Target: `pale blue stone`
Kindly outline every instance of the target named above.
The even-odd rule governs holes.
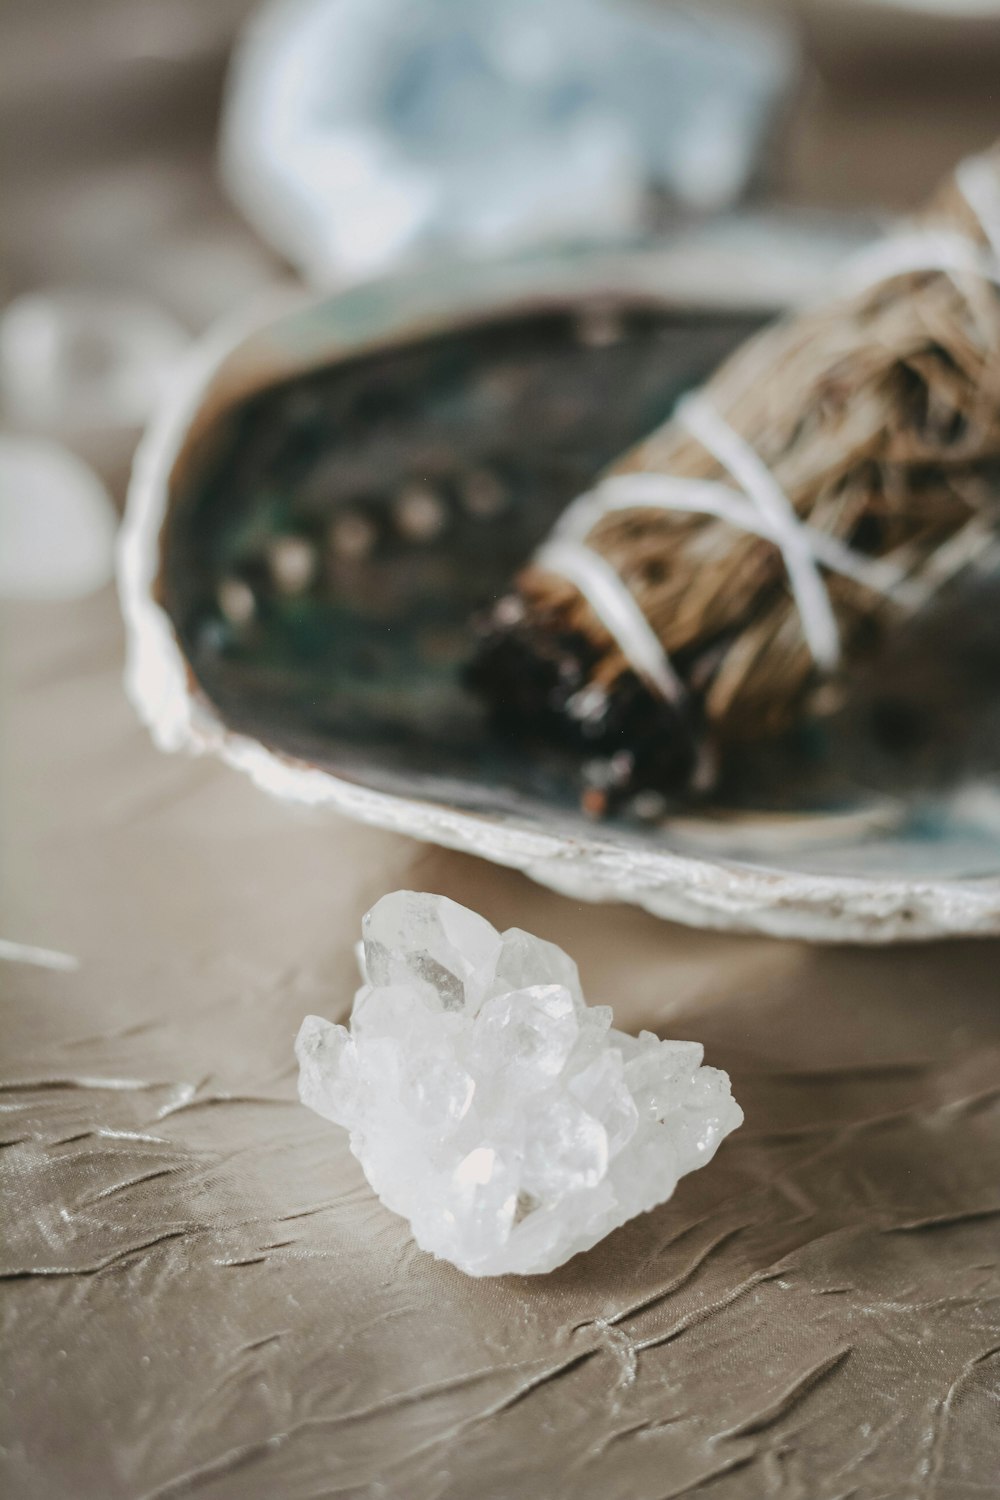
[[[630,235],[646,227],[652,190],[689,209],[718,209],[738,197],[755,165],[772,110],[795,71],[789,31],[732,9],[588,0],[272,0],[249,30],[237,57],[224,123],[223,164],[230,190],[267,238],[321,283],[384,269],[405,257],[449,250],[489,251],[545,241]]]

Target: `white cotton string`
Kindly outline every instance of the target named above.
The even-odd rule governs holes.
[[[739,490],[721,482],[643,472],[612,475],[568,507],[551,538],[535,555],[535,564],[574,583],[607,628],[636,672],[667,701],[679,702],[685,690],[657,636],[622,577],[584,539],[608,512],[640,508],[715,516],[742,530],[768,539],[780,550],[807,644],[817,664],[828,671],[840,662],[840,639],[835,614],[820,568],[824,567],[905,604],[920,605],[926,593],[889,561],[868,558],[801,520],[775,478],[751,445],[717,412],[703,392],[695,392],[679,402],[672,419],[700,443],[736,481]],[[973,275],[1000,287],[1000,175],[987,158],[973,157],[960,164],[955,180],[990,244],[988,251],[957,232],[927,230],[898,235],[851,258],[840,284],[854,292],[903,274],[935,270],[954,275]]]
[[[735,478],[755,508],[768,521],[786,567],[790,587],[800,615],[805,639],[817,664],[828,671],[837,666],[840,655],[839,633],[831,601],[807,536],[789,500],[752,447],[717,413],[702,393],[696,393],[681,400],[674,414],[674,420],[699,442]]]
[[[673,669],[667,655],[641,609],[612,566],[595,552],[581,543],[555,536],[535,554],[536,565],[574,584],[615,640],[639,676],[656,692],[668,702],[679,703],[685,695],[683,685]]]
[[[844,266],[838,278],[839,285],[846,294],[853,295],[903,275],[927,272],[942,272],[952,276],[969,275],[994,284],[1000,284],[1000,263],[983,248],[956,232],[915,230],[900,234],[855,253]]]
[[[808,646],[818,664],[829,671],[839,663],[839,635],[831,601],[819,569],[823,565],[883,594],[898,594],[907,585],[894,565],[859,555],[842,543],[802,522],[758,455],[713,408],[701,392],[680,401],[673,418],[711,453],[741,486],[742,493],[721,482],[647,473],[612,475],[594,490],[580,497],[566,510],[551,538],[535,555],[535,564],[574,583],[617,642],[636,672],[666,700],[677,703],[685,691],[664,649],[638,603],[614,567],[583,540],[608,511],[641,508],[711,515],[774,543],[781,552]]]
[[[990,245],[995,259],[994,278],[1000,270],[1000,172],[990,160],[982,156],[973,156],[962,161],[956,171],[956,181],[969,207],[977,218]]]
[[[580,542],[607,513],[643,509],[714,516],[739,529],[776,543],[780,539],[766,518],[739,492],[722,483],[642,472],[609,475],[596,489],[581,496],[562,514],[554,535]],[[924,594],[911,587],[903,570],[891,562],[857,553],[833,536],[815,529],[808,522],[799,521],[813,556],[821,565],[878,593],[918,605]]]
[[[902,573],[891,564],[857,554],[841,542],[801,522],[759,458],[700,395],[683,400],[674,417],[716,457],[744,487],[743,494],[719,482],[648,473],[613,474],[596,489],[580,497],[565,511],[550,541],[536,556],[537,564],[574,582],[616,639],[635,669],[673,702],[683,689],[644,613],[614,568],[584,543],[584,538],[607,512],[644,508],[716,516],[737,528],[772,541],[782,553],[809,647],[820,665],[835,666],[840,648],[831,604],[819,570],[820,564],[880,593],[898,595],[907,588]],[[661,669],[665,664],[669,672],[669,690]]]
[[[852,256],[844,267],[839,280],[846,292],[855,293],[901,275],[937,271],[952,275],[970,275],[1000,286],[1000,173],[994,162],[984,156],[973,156],[961,161],[955,173],[955,182],[978,221],[990,247],[986,249],[958,231],[922,229],[897,234]]]

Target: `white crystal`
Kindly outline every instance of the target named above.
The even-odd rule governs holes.
[[[418,1245],[473,1275],[545,1272],[592,1245],[625,1221],[670,1197],[680,1176],[710,1161],[720,1141],[743,1121],[725,1073],[702,1065],[702,1048],[697,1043],[661,1041],[648,1031],[636,1038],[610,1028],[610,1009],[585,1005],[575,964],[559,947],[514,928],[501,935],[485,919],[442,896],[399,891],[382,899],[364,918],[362,978],[349,1028],[307,1016],[297,1041],[302,1102],[350,1131],[351,1147],[385,1205],[408,1219]]]
[[[544,983],[563,986],[579,1001],[583,996],[576,963],[557,945],[538,938],[520,929],[512,928],[503,933],[496,962],[493,989],[498,993]]]
[[[568,990],[558,985],[541,984],[520,990],[496,994],[482,1006],[471,1029],[469,1043],[470,1058],[483,1075],[508,1090],[534,1091],[545,1086],[561,1074],[579,1034],[577,1003]]]

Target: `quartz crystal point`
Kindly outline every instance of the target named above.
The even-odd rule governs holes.
[[[441,896],[400,891],[384,897],[363,919],[362,984],[356,995],[349,1029],[312,1015],[303,1022],[296,1044],[301,1102],[350,1131],[351,1148],[385,1206],[408,1219],[418,1245],[473,1275],[548,1272],[629,1219],[669,1198],[680,1176],[708,1163],[722,1139],[743,1121],[724,1072],[701,1065],[703,1050],[697,1043],[662,1041],[648,1031],[636,1038],[611,1028],[610,1008],[585,1004],[575,964],[560,948],[515,928],[501,934],[478,915]]]

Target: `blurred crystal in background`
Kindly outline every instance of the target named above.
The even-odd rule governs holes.
[[[84,285],[40,288],[12,299],[0,316],[0,423],[12,433],[60,440],[117,493],[122,494],[138,435],[169,389],[180,356],[191,342],[188,329],[147,296]]]
[[[112,503],[102,482],[81,460],[61,446],[45,439],[0,435],[0,598],[54,599],[84,596],[106,584],[111,577],[116,519]]]
[[[223,123],[223,172],[230,191],[262,236],[320,285],[386,269],[403,258],[447,249],[490,253],[548,239],[626,237],[651,226],[655,201],[701,211],[725,208],[745,189],[759,156],[766,128],[797,70],[792,34],[777,22],[696,5],[667,7],[597,0],[497,0],[487,5],[441,0],[273,0],[250,25],[236,54]]]
[[[187,333],[174,319],[146,299],[67,289],[49,289],[16,297],[0,318],[0,407],[6,420],[24,429],[73,432],[138,427],[151,415],[170,381],[177,359],[189,342]]]

